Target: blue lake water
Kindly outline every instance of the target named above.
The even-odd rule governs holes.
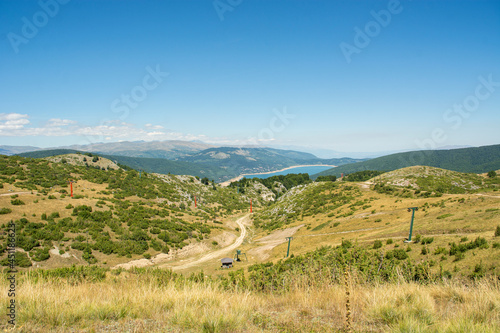
[[[333,167],[331,166],[305,166],[301,167],[297,167],[291,168],[287,170],[274,172],[273,173],[263,174],[254,174],[246,175],[243,177],[248,178],[259,178],[263,179],[278,175],[296,174],[303,173],[307,173],[310,175],[312,175],[329,169]]]

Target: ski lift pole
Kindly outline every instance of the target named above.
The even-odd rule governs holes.
[[[409,209],[408,207],[408,212],[412,211],[411,223],[410,227],[409,236],[407,240],[404,242],[408,243],[412,242],[412,233],[414,218],[415,211],[418,210],[418,207],[410,207]]]
[[[287,253],[285,258],[289,256],[290,245],[291,241],[293,238],[294,237],[286,237],[286,238],[288,241],[288,246]]]

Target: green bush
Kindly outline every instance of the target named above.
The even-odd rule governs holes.
[[[31,258],[35,261],[42,261],[46,260],[50,258],[49,249],[50,248],[42,248],[44,249],[39,248],[30,252],[30,254]]]
[[[382,245],[382,241],[378,240],[377,240],[374,242],[373,249],[377,249],[382,247],[383,243]]]
[[[427,238],[423,238],[421,241],[422,246],[423,245],[427,244],[431,244],[434,240],[434,238],[432,237],[425,237]]]
[[[20,252],[16,252],[14,262],[16,267],[28,267],[32,266],[31,262],[29,258],[26,253]],[[10,262],[9,262],[8,258],[4,258],[4,259],[0,261],[1,266],[10,266]]]
[[[9,208],[1,208],[0,211],[0,215],[3,214],[8,214],[12,212],[13,211]]]
[[[11,204],[14,205],[25,205],[25,204],[22,200],[18,199],[13,199],[12,201],[11,199]]]

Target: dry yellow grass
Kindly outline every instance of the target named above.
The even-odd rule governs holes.
[[[297,289],[285,294],[262,294],[243,290],[222,291],[217,285],[186,282],[181,285],[162,286],[147,275],[135,275],[124,273],[118,277],[110,276],[104,282],[73,284],[55,280],[37,283],[28,278],[17,285],[18,323],[18,332],[211,332],[340,332],[344,329],[346,305],[344,285],[332,285],[321,288]],[[466,285],[456,282],[427,285],[405,283],[370,286],[350,285],[350,301],[352,332],[500,332],[500,285],[498,280],[483,280],[479,283]],[[0,293],[0,304],[6,306],[8,299],[6,293]],[[0,288],[7,291],[7,281],[3,278]],[[2,313],[2,324],[7,323],[6,317]]]

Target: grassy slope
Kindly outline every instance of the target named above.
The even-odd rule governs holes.
[[[482,176],[462,175],[432,168],[408,168],[373,179],[371,183],[387,183],[394,190],[377,192],[370,183],[313,183],[293,190],[280,198],[276,204],[259,209],[255,216],[257,224],[265,228],[252,231],[254,236],[240,248],[247,253],[258,245],[255,240],[273,231],[304,224],[291,242],[291,253],[296,256],[314,251],[321,246],[336,246],[347,240],[369,250],[377,239],[384,242],[379,251],[386,253],[395,249],[411,249],[408,255],[417,262],[435,263],[429,268],[434,272],[447,271],[456,277],[470,275],[479,262],[489,274],[499,274],[500,248],[492,248],[492,244],[500,241],[494,237],[494,230],[500,223],[498,179],[490,180]],[[63,289],[58,282],[38,282],[28,279],[19,286],[19,295],[28,306],[22,317],[22,323],[31,331],[42,331],[48,327],[93,327],[98,330],[111,325],[119,330],[134,328],[138,331],[162,331],[166,326],[181,331],[214,331],[227,332],[248,331],[311,331],[340,330],[344,327],[345,309],[345,290],[337,283],[317,277],[313,269],[305,277],[309,282],[292,290],[261,294],[238,286],[237,279],[232,287],[209,284],[168,284],[151,273],[138,274],[127,272],[98,283],[66,284]],[[404,332],[408,330],[442,332],[495,332],[499,330],[500,308],[498,281],[475,284],[467,280],[468,288],[459,282],[423,285],[401,281],[397,284],[367,285],[354,277],[350,279],[352,324],[355,331]],[[469,250],[460,261],[446,253],[434,254],[438,248],[449,249],[449,242],[467,243],[484,236],[490,248]],[[408,234],[410,214],[407,207],[420,206],[415,216],[414,237],[419,234],[434,241],[429,244],[403,244],[403,240]],[[452,189],[449,185],[464,178],[479,188],[465,188],[465,193],[441,194],[437,188]],[[286,252],[286,242],[271,249],[271,261],[277,264]],[[91,187],[98,191],[95,183],[80,181],[86,202],[93,203]],[[237,273],[217,270],[212,262],[203,268],[207,273],[225,276]],[[249,255],[249,262],[237,263],[236,268],[246,268],[260,260]],[[274,278],[280,282],[288,268],[284,265]],[[37,204],[29,203],[36,209],[55,200],[40,200]],[[306,264],[321,267],[321,258]],[[171,178],[180,180],[179,186],[190,183],[189,179]],[[15,218],[21,217],[23,212],[16,205]],[[426,189],[417,194],[413,184]],[[35,302],[23,295],[34,295]],[[422,192],[431,192],[429,197],[422,196]],[[7,302],[6,296],[2,295],[1,302]],[[182,194],[174,199],[181,200]]]
[[[351,164],[330,169],[317,174],[312,177],[323,175],[336,175],[338,178],[342,173],[347,174],[359,171],[369,170],[390,171],[410,166],[420,165],[436,167],[461,172],[466,172],[483,173],[492,170],[500,169],[500,145],[493,145],[474,148],[468,148],[448,150],[420,151],[393,154],[376,158],[370,160]]]
[[[184,282],[168,283],[168,278],[147,271],[142,273],[131,273],[125,272],[111,275],[101,282],[64,283],[59,279],[37,279],[36,274],[20,280],[17,287],[17,301],[24,306],[18,313],[19,332],[46,332],[51,329],[57,332],[106,332],[110,331],[123,332],[131,331],[139,333],[162,332],[345,332],[346,302],[344,285],[326,283],[321,286],[313,286],[284,293],[255,293],[240,289],[225,290],[217,284]],[[356,284],[354,280],[349,279],[351,322],[352,332],[448,332],[493,333],[500,329],[499,319],[500,289],[497,281],[483,281],[477,285],[456,283],[422,285],[413,283],[404,283],[367,286]],[[7,293],[0,293],[0,304],[8,304]],[[8,290],[8,281],[2,278],[0,286],[3,290]],[[3,313],[0,328],[6,328],[7,319]]]
[[[0,216],[3,225],[10,220],[28,219],[21,233],[39,240],[39,245],[33,249],[48,247],[60,249],[70,254],[69,259],[53,254],[49,260],[36,263],[43,267],[53,267],[78,263],[82,258],[82,251],[73,249],[72,245],[78,236],[86,238],[89,231],[91,245],[97,242],[97,238],[103,233],[109,233],[111,241],[120,244],[137,231],[144,230],[148,238],[149,249],[144,253],[154,255],[164,250],[154,248],[152,241],[171,248],[181,247],[188,243],[205,243],[210,249],[212,245],[207,233],[201,233],[203,225],[210,228],[210,237],[216,236],[227,227],[213,221],[224,221],[228,215],[249,210],[249,198],[238,195],[235,189],[216,187],[201,184],[195,177],[189,176],[157,175],[142,173],[141,178],[135,170],[125,172],[121,170],[102,171],[91,167],[75,166],[71,155],[65,155],[66,164],[18,157],[1,157],[0,192],[0,207],[11,211]],[[99,265],[109,266],[135,258],[141,258],[140,253],[132,254],[129,258],[112,254],[108,255],[93,249],[93,254],[98,260]],[[33,227],[39,224],[43,232],[55,229],[64,233],[45,240],[43,235],[26,231],[31,222]],[[156,224],[163,232],[165,227],[174,242],[170,244],[159,239],[159,234],[152,232]],[[73,208],[84,205],[92,208],[92,215],[73,215]],[[99,212],[112,214],[112,218],[99,223]],[[75,197],[69,197],[69,178],[76,181],[73,185]],[[184,237],[183,233],[189,237],[183,242],[177,242],[173,237]],[[262,199],[254,198],[254,207],[258,207]],[[14,206],[13,200],[21,200],[23,204]],[[65,227],[69,221],[78,225]],[[194,207],[194,195],[197,199],[197,208]],[[142,226],[143,221],[149,221],[150,225]],[[6,240],[5,236],[0,236],[3,245]],[[104,159],[100,158],[95,164],[102,163]],[[234,226],[227,230],[234,233]]]
[[[482,261],[490,273],[500,274],[500,269],[496,263],[500,261],[500,248],[492,249],[492,244],[500,240],[494,237],[495,229],[500,223],[499,199],[500,177],[492,180],[482,176],[464,174],[428,167],[421,168],[412,167],[381,175],[381,182],[394,183],[394,191],[387,194],[374,191],[374,185],[369,183],[321,182],[295,188],[278,200],[276,204],[262,210],[255,214],[256,224],[265,228],[262,236],[274,230],[305,224],[296,234],[292,243],[292,253],[298,254],[311,251],[323,245],[340,245],[343,239],[359,243],[363,247],[372,248],[375,240],[383,240],[383,246],[381,250],[386,252],[396,248],[408,249],[403,240],[408,237],[411,214],[406,211],[408,207],[421,207],[416,213],[413,236],[434,237],[433,242],[426,246],[428,254],[422,255],[422,244],[411,244],[409,255],[416,260],[433,260],[435,264],[432,269],[437,272],[442,264],[444,270],[469,276],[476,263]],[[454,256],[447,255],[442,261],[442,254],[433,254],[438,247],[449,248],[448,242],[463,243],[472,241],[478,237],[483,237],[489,242],[490,248],[465,252],[465,259],[456,261]],[[464,194],[441,194],[432,190],[439,189],[457,190],[452,184],[466,180]],[[283,243],[273,249],[271,258],[282,258],[286,251],[287,244]],[[424,190],[408,189],[407,184],[416,181]],[[394,243],[387,246],[386,239],[393,239]],[[476,183],[471,190],[469,181]],[[426,196],[426,191],[430,191],[430,197]],[[378,177],[371,182],[379,182]]]

